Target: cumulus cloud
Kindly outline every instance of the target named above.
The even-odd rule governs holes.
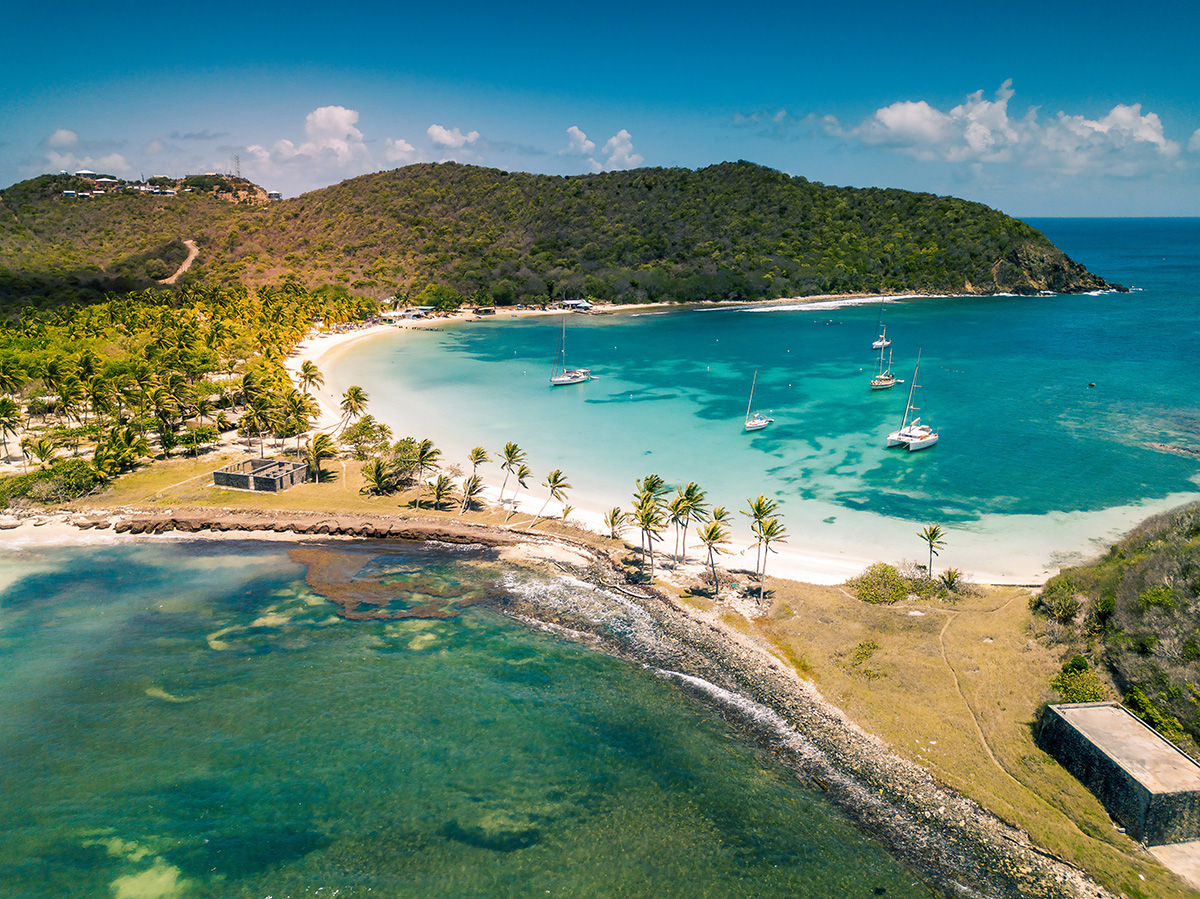
[[[634,152],[631,135],[627,130],[623,129],[607,141],[601,149],[599,154],[593,155],[597,146],[578,126],[572,126],[566,130],[569,137],[569,145],[558,152],[562,155],[576,155],[585,157],[592,172],[599,172],[634,168],[642,164],[644,157]]]
[[[456,149],[468,144],[473,144],[480,138],[479,131],[472,131],[464,135],[459,128],[448,129],[438,124],[431,124],[427,130],[427,134],[434,143],[443,147]]]
[[[386,139],[384,158],[387,162],[404,165],[422,161],[422,153],[405,139]]]
[[[72,146],[78,143],[78,136],[76,132],[68,129],[58,128],[47,140],[47,145],[56,148],[64,148]]]
[[[298,143],[288,138],[280,138],[270,145],[256,144],[246,147],[246,170],[251,178],[265,182],[285,181],[291,184],[310,185],[354,176],[370,170],[375,165],[363,134],[357,126],[359,115],[358,111],[340,106],[326,106],[314,110],[305,117],[304,139]]]
[[[985,99],[981,90],[969,95],[964,102],[944,112],[923,100],[904,100],[882,108],[856,126],[844,127],[833,115],[818,120],[825,133],[869,145],[887,147],[922,160],[978,165],[1011,162],[1065,174],[1099,173],[1133,175],[1159,168],[1181,152],[1179,144],[1166,138],[1161,120],[1154,112],[1143,114],[1141,104],[1117,105],[1106,115],[1096,119],[1060,112],[1055,117],[1042,119],[1034,106],[1018,119],[1009,114],[1009,103],[1014,95],[1011,79],[1004,82],[991,99]]]
[[[594,151],[596,146],[578,126],[572,125],[566,130],[570,140],[568,146],[559,151],[559,155],[589,155]]]
[[[143,150],[144,153],[148,155],[158,155],[164,152],[165,147],[161,140],[155,139],[147,143]]]
[[[1192,135],[1188,145],[1189,152],[1200,152],[1200,129],[1197,129]]]

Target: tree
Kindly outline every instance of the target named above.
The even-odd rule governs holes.
[[[752,529],[756,539],[756,560],[755,573],[758,574],[761,566],[762,543],[761,532],[762,523],[771,516],[778,505],[777,501],[768,499],[761,493],[757,498],[747,500],[748,508],[741,513],[753,518]]]
[[[499,496],[501,504],[503,503],[504,493],[509,475],[515,472],[524,461],[526,457],[526,453],[514,442],[509,441],[501,452],[502,460],[502,468],[506,472]]]
[[[517,495],[521,487],[527,487],[527,479],[531,476],[532,472],[526,464],[519,464],[515,473],[517,481],[512,499],[512,505],[505,519],[506,523],[517,512]]]
[[[719,583],[715,566],[715,555],[727,551],[723,548],[728,542],[728,533],[723,522],[715,518],[715,517],[699,528],[697,535],[702,545],[706,546],[708,550],[708,559],[713,580],[714,590],[714,596],[719,590]]]
[[[448,474],[439,474],[432,486],[433,504],[435,510],[440,510],[442,503],[452,497],[454,492],[454,484],[452,479]]]
[[[462,486],[462,501],[459,512],[461,516],[471,505],[479,500],[482,495],[483,489],[483,482],[481,477],[476,474],[473,474],[465,479]]]
[[[541,484],[549,489],[549,495],[538,513],[529,524],[530,528],[541,518],[547,506],[552,499],[559,502],[564,502],[566,491],[572,487],[560,469],[554,469],[548,474],[547,479]]]
[[[611,509],[604,515],[603,522],[604,526],[608,528],[612,539],[620,539],[620,534],[626,525],[628,520],[625,511],[618,506]]]
[[[425,438],[416,444],[412,459],[416,472],[417,489],[416,508],[420,509],[420,499],[423,475],[426,469],[435,465],[441,455],[441,451],[435,447],[431,439]]]
[[[944,548],[945,544],[943,539],[944,533],[940,525],[930,524],[917,534],[928,544],[929,554],[929,564],[926,572],[931,579],[933,575],[932,563],[934,555],[937,555],[940,548]]]
[[[7,445],[8,437],[15,436],[19,429],[21,421],[20,409],[14,400],[7,396],[2,396],[0,400],[0,441],[3,445],[5,458],[7,461],[9,453]]]
[[[300,367],[297,379],[301,389],[304,394],[308,395],[310,388],[323,386],[324,381],[323,376],[314,362],[310,360],[305,360]]]
[[[324,460],[336,457],[337,453],[337,444],[329,434],[318,432],[305,445],[305,456],[309,473],[313,475],[314,481],[320,482],[323,473],[322,464]]]
[[[707,509],[705,502],[705,494],[695,482],[690,482],[682,489],[687,513],[683,523],[683,556],[682,561],[686,564],[687,544],[687,530],[690,522],[699,522],[704,519]]]
[[[380,458],[374,458],[366,463],[362,469],[362,474],[364,485],[361,491],[374,495],[383,495],[391,493],[394,488],[393,475],[392,471],[386,462]]]
[[[354,385],[345,390],[340,406],[343,416],[340,427],[343,431],[350,423],[364,414],[369,400],[368,395],[361,387]]]
[[[764,548],[762,566],[760,577],[759,602],[762,602],[765,588],[766,576],[765,572],[767,559],[772,550],[771,544],[777,542],[786,542],[787,532],[779,518],[771,517],[758,526],[758,537],[762,541]]]
[[[56,449],[56,445],[52,440],[43,437],[33,441],[30,445],[31,454],[38,460],[39,464],[45,467],[49,461],[53,459]]]
[[[665,528],[664,515],[664,503],[660,494],[650,491],[643,491],[635,497],[632,519],[641,531],[642,541],[642,560],[643,576],[645,576],[645,562],[648,555],[650,564],[649,581],[653,583],[654,571],[653,543],[661,539],[661,532]]]
[[[295,430],[297,455],[299,454],[301,437],[309,428],[311,421],[317,414],[317,406],[311,397],[305,393],[292,389],[283,397],[281,410],[284,425],[287,430]]]
[[[481,446],[477,446],[470,451],[468,455],[468,460],[472,465],[472,473],[476,474],[479,465],[487,463],[490,459],[488,452]]]

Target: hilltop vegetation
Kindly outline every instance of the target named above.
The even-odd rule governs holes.
[[[1033,606],[1043,617],[1043,633],[1050,640],[1084,656],[1064,665],[1064,676],[1074,669],[1089,670],[1085,660],[1109,678],[1129,708],[1168,737],[1195,753],[1200,746],[1200,503],[1149,518],[1095,563],[1063,571],[1049,582]],[[1098,699],[1091,695],[1077,698]]]
[[[418,165],[360,177],[289,200],[256,206],[225,203],[211,190],[166,197],[123,192],[75,202],[62,196],[68,176],[45,176],[0,191],[0,301],[11,306],[97,298],[100,292],[143,288],[178,256],[178,241],[195,238],[202,252],[183,283],[230,287],[292,281],[308,288],[340,283],[360,295],[459,298],[500,305],[584,296],[613,301],[748,299],[850,292],[1018,292],[1093,290],[1109,286],[1067,258],[1034,228],[977,203],[898,190],[833,188],[741,161],[696,170],[650,169],[566,177],[513,173],[452,163]]]

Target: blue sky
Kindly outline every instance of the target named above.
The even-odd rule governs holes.
[[[48,8],[27,4],[6,14],[9,39],[0,66],[0,186],[61,169],[87,168],[127,177],[234,170],[289,197],[357,175],[416,162],[452,159],[512,170],[565,174],[643,166],[701,166],[743,158],[827,184],[905,188],[967,197],[1018,215],[1200,215],[1200,4],[1024,1],[988,6],[943,2],[754,3],[747,6],[611,1],[605,4],[390,4],[264,3],[165,8],[139,0],[101,8],[71,1]]]

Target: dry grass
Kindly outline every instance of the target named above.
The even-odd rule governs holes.
[[[1027,589],[990,587],[955,602],[921,601],[885,606],[862,603],[844,589],[776,581],[772,607],[752,623],[753,631],[861,726],[885,739],[900,754],[926,767],[935,777],[1028,833],[1035,843],[1092,874],[1108,888],[1138,897],[1179,897],[1199,895],[1161,867],[1133,841],[1117,831],[1102,806],[1091,793],[1034,744],[1035,713],[1043,702],[1053,699],[1048,684],[1063,660],[1032,638]]]

